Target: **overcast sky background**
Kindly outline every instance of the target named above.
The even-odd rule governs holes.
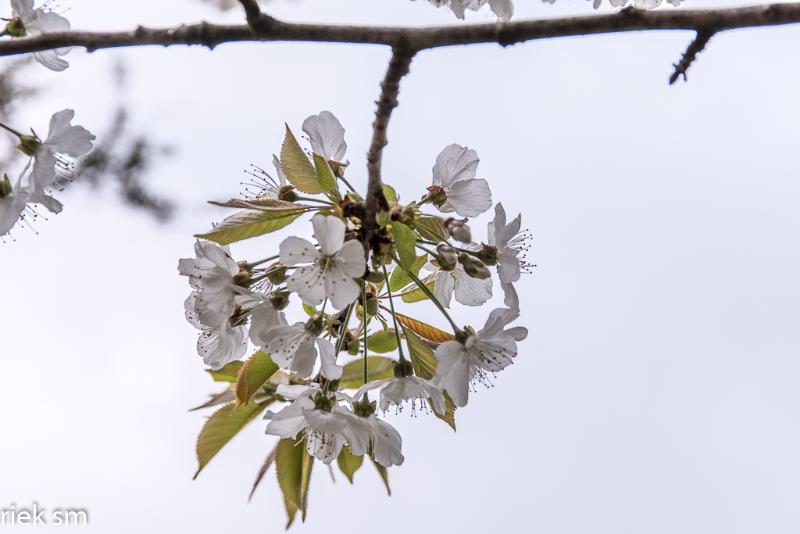
[[[562,39],[503,48],[493,45],[425,51],[415,59],[390,127],[383,174],[407,200],[421,195],[438,151],[453,141],[476,149],[495,196],[536,235],[532,258],[539,267],[519,284],[525,324],[531,333],[514,364],[458,414],[457,434],[433,417],[390,417],[403,434],[406,465],[391,471],[393,497],[387,498],[371,465],[359,471],[353,488],[339,475],[335,486],[320,463],[313,476],[308,521],[293,532],[532,532],[562,534],[797,532],[800,528],[800,429],[797,418],[800,399],[800,227],[797,125],[800,121],[800,27],[730,32],[715,37],[689,74],[690,84],[666,85],[670,69],[692,37],[686,31]],[[312,44],[231,44],[216,49],[186,48],[72,52],[66,73],[31,70],[49,90],[19,114],[20,126],[44,130],[52,112],[72,106],[80,123],[100,134],[118,97],[107,75],[120,58],[129,64],[131,82],[126,94],[136,125],[179,150],[153,174],[152,187],[180,203],[179,218],[165,227],[117,202],[115,195],[77,187],[62,196],[65,212],[0,248],[2,296],[0,504],[88,507],[91,532],[281,532],[286,518],[273,471],[249,505],[246,498],[256,471],[274,442],[257,420],[220,453],[195,482],[194,442],[205,415],[186,411],[216,390],[194,350],[196,333],[183,317],[182,303],[190,288],[176,273],[177,258],[192,254],[193,237],[225,213],[204,203],[238,195],[243,169],[251,162],[266,166],[280,146],[284,120],[298,131],[305,116],[329,108],[346,126],[351,180],[363,189],[371,120],[388,53],[380,47]],[[209,20],[238,22],[242,15],[186,0],[122,2],[71,0],[68,14],[75,28],[113,29]],[[290,20],[398,24],[455,23],[449,11],[406,0],[275,0],[270,12]],[[589,2],[560,0],[557,6],[517,0],[518,17],[591,12]],[[268,255],[285,233],[234,248],[236,256]],[[481,325],[488,307],[458,311],[459,321]],[[687,8],[724,4],[686,0]],[[472,229],[485,237],[485,216]],[[469,20],[490,20],[483,11]]]

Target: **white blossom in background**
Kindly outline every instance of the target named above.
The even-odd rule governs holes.
[[[499,20],[507,21],[512,18],[514,11],[514,6],[512,0],[429,0],[429,2],[438,7],[444,6],[448,6],[458,18],[465,19],[465,10],[477,11],[483,6],[488,3],[492,12],[497,16]]]
[[[39,34],[66,31],[70,29],[70,22],[65,18],[45,7],[34,8],[34,0],[11,0],[12,17],[5,29],[5,34],[14,37],[34,36]],[[32,53],[35,59],[44,66],[54,71],[64,71],[70,64],[61,57],[69,52],[70,48],[60,48],[53,50],[38,51]]]
[[[329,111],[322,111],[317,115],[313,115],[309,117],[303,122],[302,129],[307,134],[312,147],[313,152],[323,157],[328,161],[332,161],[338,163],[345,163],[345,157],[347,145],[344,139],[345,130],[337,118]]]
[[[422,378],[411,375],[370,382],[360,388],[353,397],[358,399],[367,391],[374,389],[381,388],[380,395],[380,409],[385,412],[393,405],[400,409],[407,401],[412,407],[412,413],[416,413],[417,405],[424,409],[429,399],[432,406],[437,413],[445,413],[445,400],[441,389],[431,382]]]
[[[469,334],[463,342],[457,340],[444,342],[436,349],[435,354],[438,361],[437,373],[433,381],[448,393],[456,406],[462,407],[467,405],[470,385],[474,382],[487,383],[489,375],[500,371],[512,363],[517,354],[517,342],[527,338],[527,331],[524,327],[504,328],[519,316],[519,309],[501,308],[492,311],[483,328],[479,332]]]
[[[95,136],[84,127],[71,124],[75,111],[67,109],[56,113],[51,117],[48,137],[43,142],[35,133],[23,134],[4,124],[0,126],[19,138],[17,148],[30,158],[25,168],[14,184],[4,178],[0,194],[0,236],[8,234],[17,221],[23,220],[27,222],[38,217],[38,213],[32,205],[37,204],[42,206],[52,213],[60,213],[64,206],[50,194],[55,190],[62,190],[65,184],[71,180],[75,172],[75,160],[84,156],[91,151]]]
[[[366,268],[363,246],[357,240],[344,241],[346,228],[344,222],[337,217],[318,214],[312,220],[315,238],[319,244],[319,250],[308,240],[293,236],[286,239],[280,244],[280,262],[287,266],[295,266],[305,264],[297,268],[287,281],[287,289],[297,293],[305,303],[313,306],[322,303],[327,297],[336,309],[342,309],[356,299],[359,293],[359,286],[353,279],[363,275]]]
[[[450,144],[438,156],[432,170],[433,178],[428,197],[444,213],[455,212],[463,217],[476,217],[489,209],[492,205],[491,192],[487,181],[483,179],[476,179],[476,175],[479,159],[475,151],[456,144]]]

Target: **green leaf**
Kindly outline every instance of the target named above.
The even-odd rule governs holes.
[[[317,178],[324,192],[337,193],[337,180],[328,162],[321,156],[317,154],[313,154],[313,157]]]
[[[224,245],[250,238],[260,236],[280,229],[288,225],[296,219],[304,212],[304,208],[293,208],[263,211],[259,210],[246,210],[238,212],[226,218],[211,230],[202,234],[196,234],[195,237],[206,239]]]
[[[444,394],[445,400],[445,411],[443,414],[437,413],[435,409],[432,410],[435,416],[445,422],[456,432],[456,428],[455,415],[456,407],[453,402],[448,393],[445,390]],[[427,403],[432,406],[431,402]]]
[[[412,279],[403,268],[398,267],[393,270],[389,278],[389,289],[394,293],[412,283]],[[408,270],[417,277],[421,269],[427,261],[428,256],[425,252],[420,256],[418,256]]]
[[[391,496],[391,489],[389,484],[388,473],[388,469],[375,461],[376,460],[372,459],[373,464],[377,470],[386,488],[388,495]]]
[[[278,369],[278,365],[274,363],[268,354],[259,350],[254,353],[240,369],[235,387],[237,406],[248,403],[257,392]]]
[[[235,393],[229,386],[228,388],[219,393],[211,395],[209,400],[204,403],[189,410],[190,412],[199,410],[210,407],[217,406],[221,404],[226,404],[235,400]]]
[[[397,349],[397,337],[394,329],[389,329],[387,330],[379,331],[367,337],[367,345],[369,349],[377,353],[387,353]]]
[[[352,485],[354,475],[362,466],[364,458],[363,456],[356,456],[351,453],[349,445],[345,445],[342,449],[337,459],[338,466],[342,472],[347,478]]]
[[[419,377],[430,380],[435,374],[438,363],[431,348],[416,334],[408,328],[402,327],[406,337],[406,341],[409,349],[411,359],[415,374]]]
[[[216,382],[235,382],[237,378],[239,370],[244,364],[244,362],[237,360],[230,362],[218,370],[206,369],[206,370]]]
[[[368,381],[379,380],[394,377],[394,369],[395,361],[390,358],[381,356],[370,356],[367,358],[368,376]],[[363,358],[348,363],[344,366],[343,373],[338,386],[342,389],[355,389],[364,385],[363,374]]]
[[[404,268],[409,269],[413,266],[417,258],[415,251],[417,237],[416,233],[403,223],[395,222],[391,223],[395,244],[401,264]]]
[[[277,444],[268,455],[265,460],[258,472],[250,493],[248,497],[248,501],[252,500],[252,498],[256,490],[270,466],[274,463],[277,451]]]
[[[199,465],[194,477],[195,479],[208,463],[237,433],[262,412],[271,401],[259,403],[253,402],[238,408],[233,404],[225,405],[213,414],[206,422],[198,437],[196,445],[196,453]]]
[[[450,235],[444,225],[443,219],[435,216],[420,216],[413,221],[413,226],[419,233],[425,239],[437,242],[449,240]]]
[[[316,171],[314,167],[309,161],[287,124],[286,129],[286,135],[281,150],[280,165],[289,182],[299,190],[306,193],[314,194],[323,193],[325,189],[320,182]]]
[[[315,308],[307,304],[303,303],[302,306],[303,309],[308,316],[314,316],[317,312]]]
[[[302,512],[302,519],[304,520],[307,507],[307,497],[311,473],[313,465],[313,458],[306,451],[305,440],[297,441],[293,439],[281,439],[276,447],[275,461],[278,483],[283,495],[288,517],[288,522],[286,528],[290,527],[298,510]]]
[[[392,186],[387,184],[383,184],[383,192],[385,197],[390,204],[396,204],[398,201],[398,197],[396,191]]]
[[[407,303],[412,303],[422,301],[428,299],[427,294],[421,289],[418,287],[410,291],[404,292],[401,296],[402,300]],[[426,287],[428,288],[430,292],[434,292],[434,281],[425,282]]]

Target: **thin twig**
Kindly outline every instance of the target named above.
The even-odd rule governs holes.
[[[392,112],[398,105],[398,99],[400,81],[409,71],[411,62],[415,54],[415,50],[404,46],[397,46],[392,49],[392,56],[383,81],[381,85],[381,94],[377,102],[376,116],[373,125],[373,132],[371,144],[367,155],[368,181],[365,204],[365,217],[363,223],[363,233],[365,253],[368,257],[369,245],[377,227],[376,216],[380,210],[388,210],[389,206],[383,192],[383,186],[381,176],[382,153],[384,148],[388,143],[387,136],[387,129]]]
[[[698,54],[703,50],[715,33],[715,30],[703,29],[698,30],[694,39],[683,54],[681,59],[678,63],[673,65],[675,70],[669,79],[669,84],[672,85],[682,76],[685,82],[687,79],[686,73],[688,69],[695,60]]]
[[[445,46],[484,43],[498,43],[505,46],[526,41],[559,37],[651,30],[698,30],[712,27],[718,32],[739,28],[770,26],[800,23],[800,1],[733,8],[692,10],[677,9],[648,11],[629,8],[612,14],[521,20],[512,22],[420,27],[396,27],[292,23],[280,21],[261,12],[254,30],[250,25],[222,25],[203,23],[158,29],[139,27],[135,31],[110,32],[67,31],[49,33],[15,39],[6,39],[0,42],[0,55],[13,55],[64,47],[83,47],[90,51],[107,48],[148,45],[204,45],[212,48],[224,42],[258,41],[292,41],[376,44],[420,50]]]

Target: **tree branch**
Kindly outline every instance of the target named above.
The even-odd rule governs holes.
[[[472,24],[431,27],[396,27],[308,24],[282,22],[263,13],[251,25],[222,25],[203,23],[160,29],[140,27],[129,32],[96,32],[74,31],[52,33],[0,41],[0,56],[13,55],[64,47],[83,47],[90,51],[107,48],[148,45],[204,45],[211,48],[224,42],[259,41],[293,41],[377,44],[395,47],[404,46],[417,50],[446,46],[482,43],[498,43],[504,46],[526,41],[558,37],[652,30],[712,30],[718,32],[739,28],[770,26],[800,23],[800,2],[793,2],[724,9],[646,11],[628,8],[614,14],[526,20],[503,23]]]
[[[705,47],[713,36],[716,31],[708,29],[698,30],[694,40],[692,41],[683,54],[681,59],[678,63],[673,65],[675,70],[669,79],[669,84],[672,85],[683,75],[684,81],[688,80],[686,74],[688,69],[695,60],[697,56]]]
[[[374,235],[377,226],[376,219],[377,213],[381,210],[388,210],[389,206],[383,192],[383,186],[381,175],[382,152],[387,143],[387,130],[392,112],[398,105],[398,97],[401,79],[409,72],[410,64],[417,50],[404,46],[395,46],[392,50],[392,56],[384,78],[381,84],[381,95],[377,102],[376,116],[373,125],[373,134],[371,144],[367,155],[368,181],[365,204],[365,216],[363,220],[365,253],[368,253],[371,240]]]

